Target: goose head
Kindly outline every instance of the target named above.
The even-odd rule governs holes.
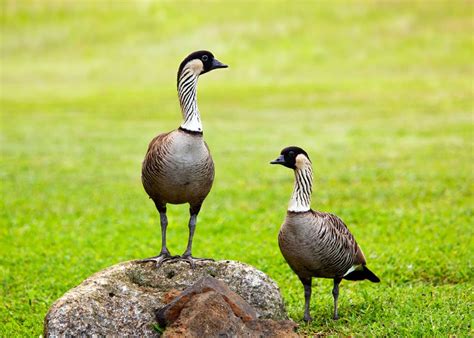
[[[203,50],[192,53],[185,58],[181,63],[179,67],[178,74],[178,80],[183,69],[187,68],[191,69],[193,73],[197,76],[206,73],[215,69],[224,68],[229,67],[217,60],[211,52]]]
[[[299,147],[294,146],[290,146],[285,148],[281,151],[280,156],[274,160],[269,163],[272,164],[279,164],[294,170],[301,169],[301,166],[306,165],[307,162],[311,163],[308,155],[305,150]]]

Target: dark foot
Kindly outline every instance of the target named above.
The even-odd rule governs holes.
[[[309,315],[304,315],[304,316],[303,320],[307,323],[311,322],[312,321],[312,317]]]
[[[333,316],[334,321],[335,320],[338,320],[339,318],[339,316],[337,314]]]
[[[195,263],[197,262],[206,261],[214,261],[214,259],[206,258],[200,258],[192,257],[191,255],[187,255],[185,254],[178,259],[181,260],[185,261],[189,263],[192,269],[196,268],[195,267]]]
[[[154,262],[156,263],[156,267],[158,268],[161,267],[162,264],[166,262],[175,260],[180,258],[180,256],[172,256],[168,253],[163,253],[157,256],[144,259],[138,261],[139,263]]]

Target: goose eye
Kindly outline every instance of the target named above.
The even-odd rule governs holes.
[[[206,62],[208,60],[208,56],[207,55],[203,55],[202,57],[202,61]]]

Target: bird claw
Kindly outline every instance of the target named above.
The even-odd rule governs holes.
[[[195,269],[196,263],[196,262],[205,261],[214,261],[214,259],[208,258],[199,258],[193,257],[190,255],[184,255],[182,256],[178,259],[186,262],[189,263],[192,269]]]
[[[160,268],[163,263],[175,260],[180,258],[180,256],[172,256],[168,253],[162,253],[160,255],[144,259],[137,261],[140,263],[155,262],[157,268]]]
[[[313,319],[312,317],[308,315],[304,315],[304,318],[303,319],[305,323],[310,323]]]
[[[168,253],[162,253],[160,255],[144,259],[138,260],[138,263],[140,263],[155,262],[157,268],[161,267],[162,264],[166,262],[173,263],[179,262],[180,261],[184,261],[190,264],[190,268],[195,269],[196,265],[196,262],[207,261],[214,261],[214,259],[206,258],[196,258],[186,254],[182,256],[176,255],[177,256],[172,256]]]

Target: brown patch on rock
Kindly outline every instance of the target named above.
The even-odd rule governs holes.
[[[172,289],[169,291],[163,296],[162,301],[164,304],[168,304],[174,299],[179,296],[182,292],[178,290],[174,289]]]
[[[210,276],[206,276],[201,279],[192,286],[188,288],[167,305],[156,312],[158,323],[163,326],[166,326],[174,322],[180,315],[183,308],[187,306],[191,299],[196,303],[196,295],[212,292],[219,294],[228,305],[234,314],[244,322],[256,319],[257,317],[256,311],[236,293],[230,290],[226,284]]]
[[[212,277],[208,276],[201,279],[195,284],[184,291],[167,305],[156,312],[158,323],[162,326],[168,326],[162,335],[166,337],[232,337],[236,336],[257,337],[297,337],[295,332],[296,324],[290,321],[258,320],[256,311],[241,297],[229,289],[226,284]]]
[[[245,325],[233,312],[230,306],[218,292],[212,291],[199,294],[192,296],[192,304],[188,302],[181,312],[179,318],[170,325],[163,333],[163,337],[175,337],[179,336],[192,337],[201,337],[234,336],[241,332]]]

